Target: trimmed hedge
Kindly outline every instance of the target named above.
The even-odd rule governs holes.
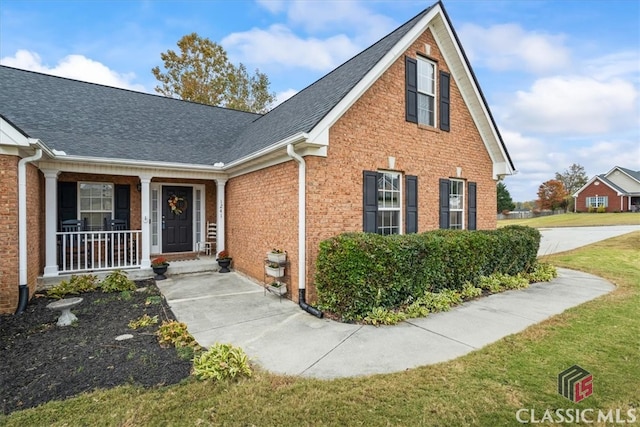
[[[540,238],[539,230],[522,226],[509,226],[495,230],[474,231],[458,230],[438,230],[418,234],[383,236],[371,233],[346,233],[321,242],[317,261],[315,281],[319,305],[324,309],[341,315],[344,320],[360,319],[376,307],[391,308],[398,307],[427,292],[437,292],[444,289],[461,291],[466,281],[477,285],[481,277],[496,273],[514,275],[520,272],[529,272],[535,267]]]

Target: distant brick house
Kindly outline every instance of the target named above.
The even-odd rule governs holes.
[[[605,212],[640,212],[640,171],[635,171],[618,166],[614,166],[609,172],[595,176],[591,179],[573,195],[575,201],[574,208],[576,212],[586,212],[596,210],[600,207],[604,207]]]
[[[203,239],[207,222],[217,222],[217,249],[230,251],[235,269],[262,281],[265,252],[276,246],[289,254],[288,275],[294,299],[315,298],[313,280],[319,241],[342,232],[363,231],[386,234],[420,232],[437,228],[488,229],[496,227],[496,180],[516,170],[443,5],[438,2],[265,115],[258,115],[24,71],[0,66],[0,248],[0,313],[11,312],[23,297],[33,293],[38,278],[49,278],[77,272],[106,271],[121,267],[150,272],[150,259],[156,254],[193,253]],[[127,226],[114,232],[113,220]]]

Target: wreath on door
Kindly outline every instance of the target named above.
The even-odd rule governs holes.
[[[168,204],[171,210],[175,215],[179,215],[183,213],[187,208],[187,202],[182,198],[174,194],[170,195],[170,196],[168,200]]]

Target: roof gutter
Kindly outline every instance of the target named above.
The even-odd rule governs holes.
[[[306,132],[299,132],[291,136],[273,144],[263,149],[246,156],[237,160],[235,160],[225,165],[225,170],[227,170],[240,165],[259,158],[268,154],[276,151],[284,147],[287,147],[287,154],[289,149],[288,146],[291,144],[299,142],[307,141],[309,136]]]
[[[15,314],[21,314],[25,309],[29,299],[29,293],[27,271],[27,202],[26,164],[32,162],[39,160],[43,154],[43,150],[37,147],[34,155],[20,159],[18,163],[18,222],[19,244],[19,282],[18,305]]]
[[[299,154],[295,152],[293,144],[291,143],[287,145],[287,155],[296,161],[299,165],[298,188],[298,194],[299,198],[298,203],[299,210],[298,215],[299,220],[298,227],[298,288],[299,292],[298,299],[299,305],[302,309],[319,318],[323,318],[323,313],[318,309],[306,303],[306,268],[307,264],[306,259],[306,162]]]

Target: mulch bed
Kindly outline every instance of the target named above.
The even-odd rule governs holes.
[[[22,314],[0,316],[0,408],[4,414],[39,405],[52,400],[59,400],[99,388],[103,389],[125,384],[131,384],[148,387],[178,383],[189,376],[192,363],[179,357],[175,348],[161,348],[155,334],[162,321],[175,319],[153,280],[135,282],[139,290],[125,293],[105,293],[98,291],[69,296],[79,296],[83,298],[82,303],[71,310],[79,320],[72,325],[64,327],[55,326],[60,312],[47,309],[46,305],[55,300],[36,294]],[[145,315],[158,316],[158,324],[135,330],[129,328],[128,323]],[[120,341],[114,339],[123,334],[132,334],[133,338]]]

